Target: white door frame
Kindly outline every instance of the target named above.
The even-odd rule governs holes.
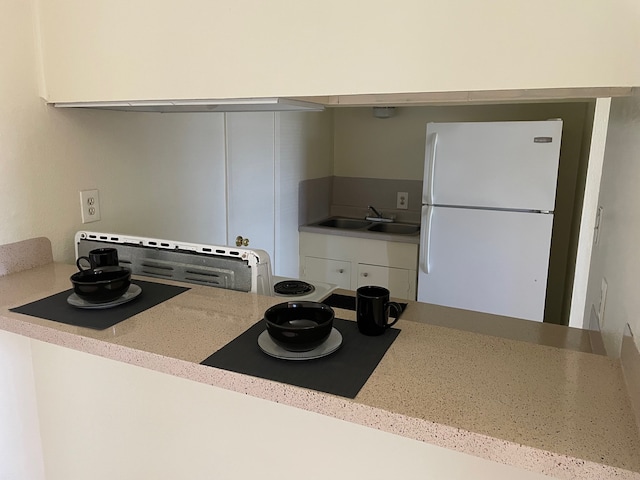
[[[594,238],[596,217],[602,175],[611,99],[607,97],[596,99],[592,133],[590,145],[585,188],[578,242],[574,279],[569,318],[569,326],[579,328],[589,328],[589,322],[586,311],[587,291]]]

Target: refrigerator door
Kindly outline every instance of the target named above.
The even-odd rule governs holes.
[[[562,120],[546,121],[451,123],[428,123],[427,130],[423,200],[424,204],[548,211],[554,210],[562,125]]]
[[[422,231],[417,301],[537,321],[543,320],[553,215],[520,212],[425,206],[422,212]]]

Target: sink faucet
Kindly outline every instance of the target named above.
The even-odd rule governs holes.
[[[380,212],[374,207],[370,205],[369,204],[368,208],[372,213],[373,211],[374,216],[366,216],[365,219],[370,221],[379,222],[393,222],[394,218],[393,217],[389,218],[383,216],[381,212]]]
[[[369,205],[368,208],[370,210],[379,218],[383,218],[383,215],[373,206]]]

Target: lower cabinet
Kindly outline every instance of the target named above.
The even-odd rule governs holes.
[[[374,285],[386,287],[390,291],[392,296],[407,299],[416,300],[416,270],[407,269],[365,264],[358,264],[357,287],[368,285]]]
[[[356,290],[359,286],[370,285],[382,286],[389,289],[392,297],[415,300],[416,296],[418,249],[418,244],[413,244],[304,232],[300,232],[300,278],[310,281],[315,281],[335,284],[344,289]]]
[[[309,257],[304,257],[304,267],[305,275],[303,278],[335,284],[342,288],[351,289],[351,263],[347,261],[335,260],[323,258]]]

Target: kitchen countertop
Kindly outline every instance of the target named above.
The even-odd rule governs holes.
[[[618,361],[599,355],[543,344],[466,331],[463,326],[477,316],[479,323],[490,321],[492,316],[410,302],[397,325],[402,331],[356,398],[352,400],[198,364],[258,321],[266,308],[280,301],[275,298],[194,285],[186,292],[101,332],[10,312],[9,309],[70,288],[69,277],[75,270],[75,266],[53,263],[0,278],[0,328],[17,334],[296,407],[496,461],[563,478],[640,478],[640,439]],[[336,309],[337,317],[354,320],[354,312]],[[457,321],[456,329],[443,326]]]
[[[414,234],[400,234],[376,232],[369,231],[365,228],[353,229],[320,226],[318,221],[313,223],[299,226],[298,230],[301,232],[316,233],[320,234],[362,238],[373,240],[386,241],[402,243],[419,244],[420,238],[419,232]]]

